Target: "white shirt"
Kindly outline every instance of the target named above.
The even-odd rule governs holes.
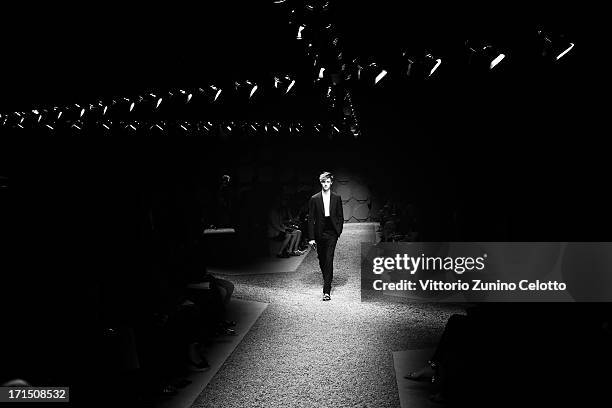
[[[324,209],[324,216],[328,217],[329,215],[330,217],[330,199],[331,195],[329,189],[327,192],[323,191],[322,192],[323,201]]]

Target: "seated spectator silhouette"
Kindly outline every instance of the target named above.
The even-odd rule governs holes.
[[[232,185],[232,180],[230,176],[226,174],[220,177],[219,183],[215,190],[211,192],[211,197],[209,198],[204,212],[207,220],[207,227],[212,229],[223,228],[236,227],[235,222],[235,208],[237,200],[236,194]]]
[[[303,255],[304,252],[299,250],[298,246],[300,242],[302,234],[298,228],[288,208],[286,199],[277,198],[274,206],[269,210],[268,217],[268,237],[278,241],[283,241],[276,256],[282,258],[287,258],[291,256],[296,256]]]
[[[610,312],[600,305],[514,303],[510,304],[485,303],[469,309],[466,315],[454,315],[449,319],[438,345],[427,366],[411,373],[407,373],[404,378],[417,381],[431,381],[432,387],[431,400],[457,406],[495,406],[544,405],[549,406],[572,401],[602,400],[606,388],[596,385],[609,383],[610,375],[594,375],[598,367],[610,364],[610,345],[603,338],[610,339],[601,323],[609,320]]]

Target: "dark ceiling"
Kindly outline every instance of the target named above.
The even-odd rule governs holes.
[[[94,102],[97,98],[138,94],[149,90],[176,87],[200,87],[215,81],[246,79],[269,81],[274,73],[290,73],[301,81],[302,91],[312,85],[313,69],[295,35],[296,25],[289,25],[288,10],[295,9],[304,17],[304,1],[288,0],[280,5],[271,0],[259,0],[247,2],[201,2],[196,6],[174,2],[163,6],[96,3],[93,7],[48,5],[42,6],[25,5],[8,8],[3,13],[1,33],[5,58],[0,96],[2,111],[28,109],[41,104],[45,105]],[[505,47],[511,54],[499,75],[506,83],[537,79],[542,67],[530,60],[537,54],[537,27],[566,35],[581,43],[563,65],[545,73],[547,77],[575,78],[586,59],[586,50],[583,14],[574,6],[519,4],[515,2],[448,6],[434,2],[401,2],[386,0],[363,2],[331,0],[328,19],[333,23],[346,59],[374,57],[381,64],[391,64],[402,49],[419,57],[427,50],[445,60],[438,73],[441,81],[462,86],[465,66],[459,62],[465,52],[465,40],[481,40]],[[311,109],[321,104],[316,93],[304,91],[301,102],[294,109]],[[385,102],[398,96],[396,90],[384,94]],[[372,99],[377,103],[376,95],[365,94],[361,102]],[[388,88],[401,89],[405,84],[396,83]],[[421,83],[412,87],[438,86]]]

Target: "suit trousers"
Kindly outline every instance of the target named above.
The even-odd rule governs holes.
[[[333,262],[335,249],[338,237],[335,231],[325,229],[322,233],[317,242],[316,240],[319,263],[322,273],[324,282],[323,289],[323,293],[330,294],[333,277]]]

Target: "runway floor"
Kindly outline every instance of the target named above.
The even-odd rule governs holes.
[[[398,408],[400,404],[392,352],[435,346],[449,315],[463,311],[455,306],[440,304],[361,303],[360,298],[360,243],[373,241],[375,224],[347,224],[336,248],[332,301],[321,302],[322,280],[315,251],[311,251],[294,273],[227,276],[236,285],[235,298],[270,303],[265,310],[195,402],[193,407],[237,408],[248,407],[389,407]]]

